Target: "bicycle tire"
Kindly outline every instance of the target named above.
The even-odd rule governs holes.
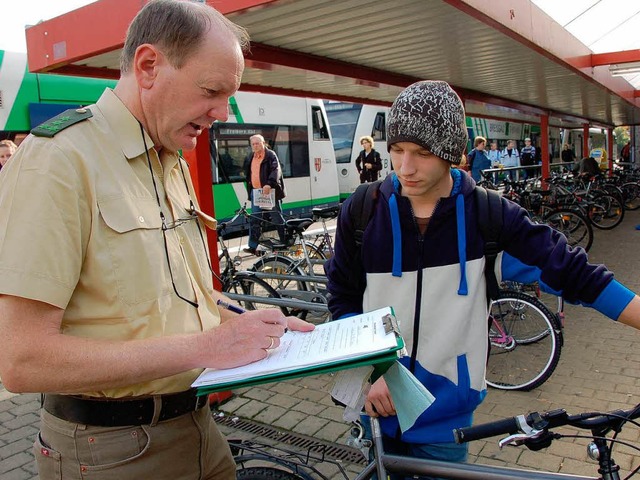
[[[300,267],[298,262],[285,255],[279,254],[268,254],[258,259],[249,270],[266,274],[272,273],[282,275],[305,275],[305,273]],[[304,292],[309,291],[309,287],[305,281],[292,279],[291,280],[271,278],[264,278],[260,280],[267,282],[282,298],[296,298],[295,292],[298,291]],[[309,311],[301,309],[290,309],[290,314],[305,319]]]
[[[254,276],[249,273],[237,273],[233,278],[230,283],[223,291],[234,293],[241,295],[248,295],[269,298],[281,298],[278,292],[274,289],[265,281]],[[237,302],[246,310],[254,310],[268,308],[279,308],[284,315],[288,316],[290,313],[288,309],[284,307],[279,307],[274,305],[238,299]]]
[[[489,331],[490,349],[487,361],[486,382],[491,387],[504,390],[512,390],[529,391],[543,384],[552,374],[560,359],[562,344],[561,327],[556,316],[541,302],[535,297],[516,291],[501,291],[498,298],[492,303],[490,313],[492,321]]]
[[[272,467],[247,467],[236,470],[236,478],[239,480],[299,480],[303,478],[299,475]]]
[[[624,204],[626,209],[632,211],[637,210],[640,206],[640,185],[636,182],[628,182],[623,184],[621,188],[623,192],[624,198]]]
[[[564,235],[571,247],[581,247],[588,252],[592,245],[594,238],[594,234],[591,221],[576,209],[557,209],[543,215],[543,222]]]
[[[594,194],[589,207],[589,217],[593,225],[597,228],[604,230],[609,230],[614,228],[620,224],[624,218],[625,209],[623,203],[616,196],[606,193],[599,192]]]
[[[324,275],[324,263],[327,259],[327,258],[320,248],[312,242],[304,241],[304,246],[299,243],[294,244],[295,250],[289,250],[286,254],[300,264],[300,269],[304,271],[305,267],[310,273],[308,274],[319,275]],[[308,265],[305,258],[303,248],[307,250],[307,254],[312,265]]]

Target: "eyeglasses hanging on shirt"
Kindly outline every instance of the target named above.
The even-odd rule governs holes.
[[[210,228],[215,229],[216,225],[216,220],[195,208],[186,178],[182,162],[184,158],[180,157],[178,162],[185,187],[189,200],[189,207],[186,211],[186,216],[182,218],[178,218],[171,222],[167,222],[161,205],[160,198],[154,174],[142,124],[139,122],[143,142],[148,165],[160,214],[162,235],[166,258],[173,289],[175,293],[179,298],[195,308],[199,306],[196,300],[191,300],[180,294],[175,283],[168,247],[166,232],[172,230],[189,222],[194,221],[201,239],[210,272],[214,274],[202,230],[198,221],[199,219]]]

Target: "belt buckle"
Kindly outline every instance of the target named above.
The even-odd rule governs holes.
[[[195,407],[194,411],[197,411],[202,408],[207,404],[208,399],[208,395],[204,395],[200,396],[196,397]]]

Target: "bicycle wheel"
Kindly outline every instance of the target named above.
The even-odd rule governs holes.
[[[624,198],[624,205],[627,210],[637,210],[640,206],[640,185],[636,182],[628,182],[623,184],[621,188],[623,192]]]
[[[600,229],[607,230],[612,229],[621,223],[624,217],[624,205],[617,197],[606,193],[598,193],[593,195],[589,208],[589,217],[594,226]]]
[[[247,467],[236,470],[236,478],[239,480],[299,480],[303,478],[291,472],[289,472],[272,467]]]
[[[497,389],[526,391],[536,388],[547,380],[556,368],[561,354],[562,338],[561,328],[556,318],[541,301],[529,295],[513,291],[501,291],[498,299],[492,302],[490,313],[491,323],[489,330],[490,350],[487,363],[486,380],[488,385]]]
[[[305,270],[313,275],[324,275],[324,263],[327,258],[320,248],[312,242],[304,241],[302,245],[301,243],[294,244],[292,248],[287,252],[287,256],[291,257],[298,263],[301,270]],[[303,249],[306,249],[310,264],[307,263]]]
[[[582,247],[585,251],[589,251],[593,243],[594,234],[590,221],[577,210],[571,209],[558,209],[546,214],[543,219],[544,223],[550,226],[559,232],[565,235],[569,244],[574,247]]]
[[[298,262],[284,255],[276,254],[272,254],[261,257],[250,269],[266,275],[262,279],[267,283],[283,298],[288,298],[304,300],[306,295],[304,292],[310,291],[307,283],[301,280],[287,277],[305,275],[305,273],[300,267]],[[307,310],[297,309],[291,309],[290,314],[305,319],[307,314]]]
[[[268,298],[281,298],[277,291],[271,287],[268,283],[263,280],[256,277],[249,273],[238,273],[233,278],[229,286],[223,290],[227,293],[232,293],[240,295],[247,295]],[[285,316],[291,314],[287,308],[256,301],[245,300],[238,298],[234,299],[247,310],[253,310],[269,308],[279,308]]]

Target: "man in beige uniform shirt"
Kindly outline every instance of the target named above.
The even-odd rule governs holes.
[[[244,66],[242,51],[249,41],[245,32],[205,4],[164,0],[148,2],[129,28],[121,62],[122,75],[114,91],[107,90],[95,105],[64,114],[34,130],[0,175],[0,319],[0,376],[7,389],[17,392],[45,392],[41,429],[34,448],[41,480],[56,478],[82,478],[235,479],[235,468],[228,447],[212,421],[205,399],[196,398],[190,386],[203,367],[228,368],[265,358],[268,349],[277,347],[285,327],[307,331],[314,327],[301,320],[283,317],[276,308],[236,315],[215,306],[220,294],[214,291],[198,209],[187,167],[176,151],[194,148],[197,136],[215,120],[227,120],[228,99],[238,88]]]

